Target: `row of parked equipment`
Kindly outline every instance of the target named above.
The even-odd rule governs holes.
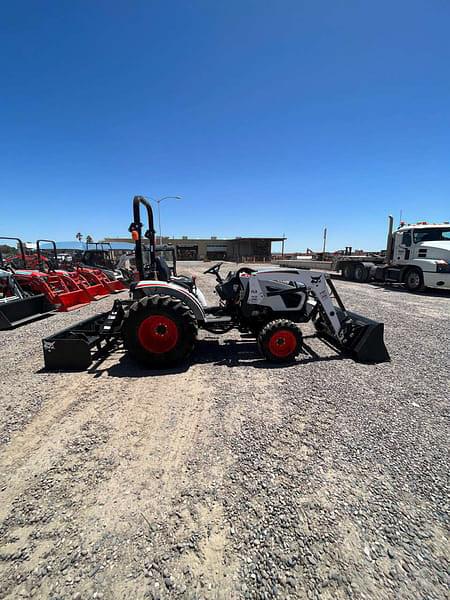
[[[58,258],[56,243],[52,240],[37,240],[35,251],[27,253],[24,244],[20,238],[0,237],[1,242],[13,243],[17,250],[16,254],[4,256],[0,253],[0,330],[9,329],[43,317],[55,312],[64,312],[74,310],[112,294],[118,293],[127,288],[122,272],[111,268],[106,264],[89,264],[89,253],[84,253],[81,261],[67,263]]]
[[[133,221],[128,229],[135,244],[134,258],[135,272],[128,299],[116,299],[110,310],[90,317],[42,340],[46,369],[81,370],[89,368],[93,361],[100,360],[121,346],[131,358],[150,368],[166,368],[187,360],[195,347],[199,329],[218,335],[234,330],[249,337],[254,337],[261,354],[270,362],[290,363],[305,347],[301,324],[312,323],[316,334],[306,336],[319,338],[342,354],[348,355],[358,361],[375,363],[389,361],[389,355],[383,340],[383,324],[347,310],[331,280],[324,272],[287,268],[271,268],[256,270],[245,266],[221,276],[221,262],[204,271],[216,278],[215,291],[220,302],[210,306],[193,276],[177,274],[175,265],[170,268],[155,241],[155,230],[151,205],[144,197],[136,196],[133,200]],[[142,206],[146,211],[148,227],[144,228],[140,211]]]
[[[135,244],[134,253],[124,256],[120,266],[94,262],[98,252],[69,262],[59,260],[54,241],[38,239],[35,252],[26,254],[23,242],[17,238],[0,238],[14,243],[18,254],[0,257],[0,329],[8,329],[56,311],[70,311],[129,287],[129,299],[116,299],[110,311],[97,314],[43,340],[44,361],[47,369],[85,369],[121,345],[133,359],[149,367],[165,368],[186,360],[194,349],[199,329],[219,335],[235,330],[255,338],[261,354],[271,362],[285,363],[293,361],[304,347],[301,324],[312,322],[317,336],[340,353],[348,355],[361,362],[382,362],[390,360],[383,338],[383,324],[348,311],[329,277],[322,272],[287,268],[271,268],[259,270],[242,267],[223,278],[220,272],[221,262],[204,271],[216,277],[215,291],[219,299],[218,305],[209,305],[193,277],[177,274],[174,248],[156,245],[152,207],[144,197],[136,196],[133,200],[133,221],[128,229]],[[145,231],[140,212],[142,206],[147,212],[148,227]],[[164,258],[172,250],[172,267]]]

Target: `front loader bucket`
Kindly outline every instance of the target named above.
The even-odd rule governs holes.
[[[92,298],[83,288],[78,290],[71,291],[65,292],[61,292],[57,294],[57,301],[60,305],[58,310],[64,312],[75,310],[84,306],[91,302]]]
[[[18,299],[0,303],[0,330],[12,329],[19,326],[32,321],[43,318],[51,314],[55,311],[55,307],[51,304],[43,294],[39,294],[30,297]]]
[[[349,350],[356,361],[364,363],[378,363],[390,361],[390,357],[388,352],[384,343],[384,324],[362,316],[358,314],[347,311],[345,316],[337,310],[340,319],[346,317],[350,321],[349,326],[350,335],[344,345],[345,350]]]
[[[109,289],[100,283],[98,284],[90,285],[85,288],[86,291],[92,300],[99,300],[110,295]]]
[[[108,288],[110,291],[110,293],[119,293],[127,289],[127,285],[126,287],[123,282],[119,280],[111,280],[107,282],[105,282],[105,284]]]

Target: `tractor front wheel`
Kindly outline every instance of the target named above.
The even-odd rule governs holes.
[[[156,295],[152,296],[145,296],[131,306],[125,317],[122,328],[122,335],[125,347],[132,357],[149,367],[158,368],[168,367],[181,362],[187,358],[193,349],[197,334],[197,325],[195,317],[189,307],[180,300],[169,296]]]
[[[258,338],[258,346],[261,353],[268,361],[278,363],[288,363],[294,361],[295,357],[300,353],[302,345],[302,334],[297,324],[291,321],[284,319],[280,319],[268,323],[260,332]]]

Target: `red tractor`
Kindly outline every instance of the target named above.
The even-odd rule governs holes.
[[[93,298],[77,280],[63,273],[59,273],[53,270],[43,271],[38,267],[32,267],[36,258],[34,255],[27,257],[25,252],[24,243],[18,238],[6,237],[1,237],[0,240],[10,240],[15,242],[20,254],[4,260],[14,274],[17,281],[24,292],[30,296],[40,294],[44,294],[48,301],[59,311],[68,311],[76,309],[89,304]]]

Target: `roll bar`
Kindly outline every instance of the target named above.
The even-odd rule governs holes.
[[[26,268],[26,257],[23,243],[21,239],[12,237],[4,237],[0,236],[0,241],[5,240],[10,240],[18,242],[19,249],[22,259],[23,264],[23,268]],[[1,260],[2,264],[3,262],[3,257]]]
[[[149,241],[150,253],[150,279],[157,279],[156,259],[155,248],[155,233],[152,207],[145,197],[136,195],[133,199],[133,221],[130,225],[129,230],[135,243],[135,256],[136,266],[141,280],[145,279],[144,265],[142,243],[142,229],[143,225],[140,216],[140,204],[144,205],[147,211],[148,223],[148,228],[144,235]]]
[[[58,262],[56,244],[54,240],[41,239],[36,241],[36,250],[38,261],[39,268],[44,271],[44,265],[41,256],[41,252],[40,245],[42,242],[49,243],[52,245],[53,253],[56,266]],[[50,267],[49,265],[49,269],[50,271]]]

